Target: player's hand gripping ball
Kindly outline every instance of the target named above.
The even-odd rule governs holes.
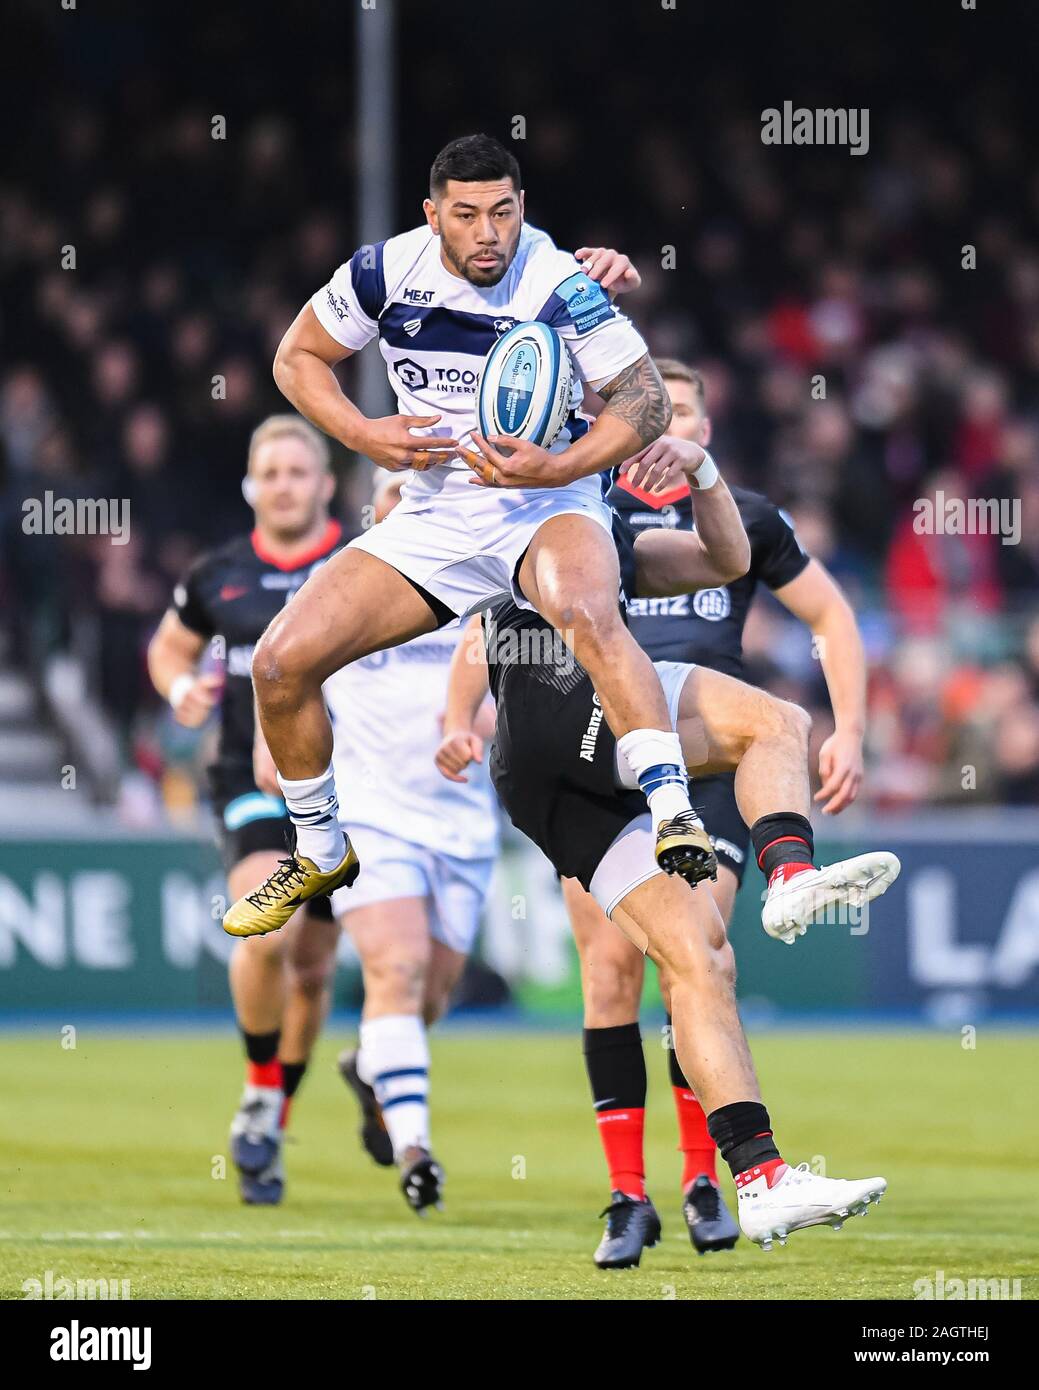
[[[480,432],[484,438],[503,436],[529,441],[547,450],[560,433],[571,409],[574,377],[570,354],[556,331],[542,322],[525,322],[517,325],[503,335],[490,351],[481,371],[477,391],[477,413]],[[463,455],[485,483],[494,483],[491,466],[465,451]]]

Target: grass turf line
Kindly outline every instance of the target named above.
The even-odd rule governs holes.
[[[21,1298],[23,1280],[45,1277],[129,1279],[133,1298],[704,1299],[913,1298],[916,1278],[1020,1278],[1025,1299],[1039,1289],[1039,1214],[1020,1199],[1020,1165],[1039,1149],[1039,1124],[1029,1103],[1035,1042],[1027,1035],[979,1034],[976,1050],[963,1050],[959,1034],[826,1033],[764,1035],[752,1042],[780,1146],[788,1160],[822,1162],[831,1176],[886,1175],[891,1186],[882,1204],[836,1233],[825,1227],[798,1233],[768,1256],[742,1239],[733,1253],[697,1258],[680,1218],[675,1124],[663,1048],[648,1034],[647,1176],[664,1228],[663,1243],[645,1254],[639,1271],[599,1272],[591,1262],[608,1193],[580,1052],[580,1036],[484,1033],[433,1038],[433,1145],[447,1172],[446,1209],[420,1220],[406,1209],[393,1172],[376,1168],[358,1147],[354,1103],[334,1071],[341,1037],[322,1041],[298,1099],[286,1153],[287,1197],[281,1208],[242,1207],[231,1165],[217,1178],[242,1073],[236,1042],[230,1037],[95,1034],[80,1029],[75,1050],[64,1050],[57,1031],[6,1038],[0,1219],[0,1298]]]

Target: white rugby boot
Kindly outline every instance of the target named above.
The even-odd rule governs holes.
[[[784,1164],[769,1175],[758,1166],[737,1177],[739,1227],[747,1237],[769,1252],[775,1240],[782,1246],[792,1231],[816,1225],[828,1224],[838,1231],[846,1218],[866,1213],[870,1202],[878,1202],[888,1186],[885,1178],[879,1177],[856,1180],[831,1179],[812,1173],[806,1163],[794,1168]]]
[[[231,1124],[231,1153],[234,1162],[242,1173],[255,1176],[265,1171],[277,1158],[281,1144],[281,1116],[285,1101],[284,1091],[279,1087],[246,1084],[240,1104]]]
[[[803,869],[795,865],[782,865],[771,874],[762,914],[762,925],[767,934],[789,945],[805,933],[810,923],[817,918],[827,918],[843,925],[840,915],[844,910],[848,913],[847,923],[854,927],[859,924],[854,917],[866,904],[883,894],[898,876],[901,866],[897,857],[890,852],[877,851],[856,856],[818,869]],[[801,870],[790,874],[791,869]]]

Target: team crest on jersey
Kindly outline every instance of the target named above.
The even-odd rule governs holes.
[[[516,321],[511,318],[496,318],[493,323],[494,330],[499,337],[512,330],[516,325]]]
[[[728,617],[731,611],[731,601],[728,588],[720,588],[699,590],[693,597],[693,609],[696,615],[706,620],[716,622],[721,621]]]
[[[422,320],[418,317],[404,322],[402,326],[409,337],[414,337],[420,330],[422,326]]]

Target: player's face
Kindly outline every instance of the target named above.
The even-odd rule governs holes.
[[[250,466],[250,476],[254,489],[252,501],[258,527],[277,539],[287,544],[312,530],[326,519],[334,485],[332,475],[320,465],[312,449],[302,440],[292,436],[270,439],[257,449]]]
[[[515,189],[510,179],[487,182],[465,182],[450,179],[437,200],[426,199],[423,206],[431,229],[440,237],[442,258],[449,269],[478,287],[490,287],[500,282],[514,258],[523,222],[523,191]]]
[[[696,387],[692,383],[680,380],[666,380],[666,385],[672,404],[672,420],[667,432],[677,437],[706,447],[710,437],[710,421],[703,410]]]

